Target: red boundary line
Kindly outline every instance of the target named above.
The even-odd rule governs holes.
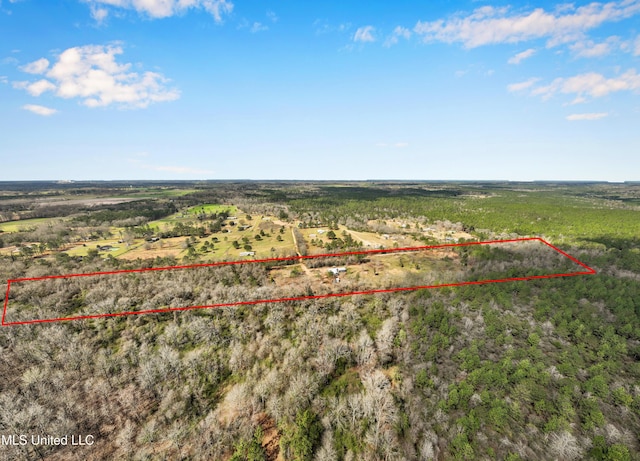
[[[8,280],[1,325],[4,326],[45,323],[74,320],[91,319],[155,313],[161,313],[199,309],[207,309],[264,303],[269,303],[361,295],[449,287],[541,279],[596,274],[596,271],[582,262],[539,237],[459,243],[389,249],[370,250],[327,254],[300,256],[243,261],[233,261],[188,265],[87,273],[59,275],[13,279]],[[451,247],[530,241],[535,241],[541,242],[587,270],[585,271],[544,275],[451,283],[446,284],[370,290],[344,293],[333,293],[322,295],[317,295],[225,303],[209,305],[168,308],[89,315],[47,319],[38,319],[15,322],[5,322],[11,284],[28,281],[119,274],[194,268],[242,264],[250,264],[283,261],[294,261],[327,257],[336,257],[352,255],[378,254],[402,252]]]

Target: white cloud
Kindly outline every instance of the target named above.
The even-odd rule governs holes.
[[[568,4],[552,12],[548,12],[541,8],[526,12],[513,12],[507,7],[496,8],[489,6],[480,7],[467,15],[456,15],[444,20],[417,23],[413,31],[422,36],[425,42],[439,41],[449,43],[461,43],[468,48],[497,43],[516,43],[533,39],[548,38],[548,47],[582,39],[585,32],[606,22],[617,21],[640,13],[640,2],[636,0],[621,0],[607,3],[592,3],[578,7]]]
[[[362,27],[358,28],[354,34],[353,41],[358,42],[374,42],[375,38],[373,35],[375,28],[369,25]]]
[[[45,58],[40,59],[19,68],[23,71],[32,74],[42,74],[47,69],[49,65],[49,61]]]
[[[15,82],[13,83],[13,87],[19,89],[24,89],[33,96],[39,96],[46,91],[50,91],[55,90],[56,86],[48,80],[42,79],[35,82],[31,83],[25,81]]]
[[[118,64],[115,57],[123,52],[120,46],[111,46],[88,45],[67,49],[58,56],[58,61],[44,72],[45,78],[32,83],[26,82],[15,82],[13,87],[25,89],[33,96],[38,96],[47,91],[54,91],[55,95],[64,98],[78,98],[88,107],[108,106],[113,104],[127,108],[143,108],[154,102],[177,100],[180,91],[166,87],[167,79],[159,73],[151,72],[138,73],[130,71],[131,64]],[[26,66],[36,68],[35,63],[43,61],[39,60]]]
[[[507,86],[507,90],[510,92],[517,92],[522,91],[528,89],[533,86],[536,82],[540,80],[539,78],[530,78],[527,80],[522,82],[511,84]]]
[[[515,55],[508,60],[509,65],[510,64],[518,64],[522,61],[532,56],[536,53],[536,49],[530,48]]]
[[[97,6],[98,5],[92,5],[90,6],[91,12],[91,16],[98,24],[102,24],[105,20],[107,17],[109,12],[106,8]]]
[[[392,34],[385,40],[384,45],[385,47],[389,47],[398,43],[400,37],[408,40],[411,38],[411,32],[409,29],[399,26],[397,26],[394,30]]]
[[[212,15],[216,22],[222,22],[223,15],[232,13],[233,7],[233,3],[227,0],[83,0],[90,4],[92,8],[99,8],[102,6],[107,6],[113,8],[129,9],[153,18],[163,18],[172,16],[183,13],[190,9],[203,9]]]
[[[539,87],[532,90],[530,94],[544,97],[542,98],[547,99],[558,93],[565,94],[574,94],[578,97],[574,100],[574,103],[585,102],[587,97],[596,98],[603,97],[611,93],[622,91],[635,91],[640,90],[640,76],[636,73],[635,69],[631,69],[620,75],[612,78],[607,78],[601,74],[593,72],[586,73],[567,78],[557,78],[548,85]]]
[[[610,114],[606,113],[583,113],[581,114],[572,114],[567,116],[566,119],[569,121],[598,120],[608,116]]]
[[[611,36],[604,42],[598,43],[588,40],[579,41],[573,44],[569,47],[576,56],[589,58],[606,56],[612,51],[613,47],[620,44],[619,37]]]
[[[254,22],[250,30],[251,33],[256,33],[268,30],[268,26],[265,25],[259,22]]]
[[[21,107],[23,108],[23,109],[34,113],[43,116],[49,116],[54,114],[57,113],[57,110],[43,106],[39,105],[28,104]]]
[[[275,12],[274,12],[270,10],[266,13],[267,18],[273,22],[277,22],[279,19]]]
[[[9,81],[7,76],[0,76],[0,83],[5,84],[9,83],[7,82]]]

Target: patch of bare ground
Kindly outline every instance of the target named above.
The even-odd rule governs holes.
[[[284,459],[280,453],[279,444],[280,436],[274,419],[270,417],[265,413],[260,413],[254,417],[255,422],[262,428],[263,436],[261,444],[265,452],[266,458],[269,461],[280,461]]]

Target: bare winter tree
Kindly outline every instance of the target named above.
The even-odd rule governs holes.
[[[325,430],[322,437],[321,445],[317,451],[314,460],[317,461],[338,461],[337,453],[334,446],[333,441],[333,433],[329,430]]]
[[[376,358],[374,343],[368,334],[366,330],[362,329],[354,347],[356,362],[361,366],[368,366],[372,367],[375,366]]]
[[[566,431],[558,433],[552,433],[550,436],[550,452],[556,459],[573,460],[581,458],[583,454],[583,449],[579,444],[575,436]]]
[[[393,358],[393,353],[394,341],[398,327],[398,322],[396,317],[390,317],[384,321],[376,336],[376,346],[378,350],[378,355],[381,364],[389,363]]]

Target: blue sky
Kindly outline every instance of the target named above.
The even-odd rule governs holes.
[[[503,1],[370,1],[366,2],[265,0],[0,0],[0,180],[99,179],[353,179],[640,180],[640,0],[535,4]]]

